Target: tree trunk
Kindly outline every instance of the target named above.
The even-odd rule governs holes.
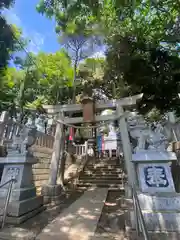
[[[74,73],[73,88],[73,93],[72,100],[72,104],[75,104],[76,102],[76,83],[77,71],[78,57],[78,51],[76,54],[74,66]],[[74,128],[71,128],[71,131],[74,136]],[[72,114],[70,114],[70,117],[72,117]]]
[[[73,90],[72,103],[74,104],[76,101],[76,84],[77,72],[78,58],[78,51],[76,54],[74,66],[74,75],[73,86]]]
[[[24,94],[25,88],[26,76],[25,79],[21,82],[19,94],[19,103],[20,117],[20,122],[24,121],[23,120],[24,114]]]

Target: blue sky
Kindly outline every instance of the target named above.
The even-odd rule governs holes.
[[[57,36],[55,32],[55,21],[49,19],[44,16],[43,16],[36,11],[36,5],[38,4],[39,0],[16,0],[14,5],[12,9],[4,11],[4,14],[9,23],[13,23],[22,28],[24,36],[31,40],[27,49],[29,51],[36,53],[39,51],[52,52],[54,52],[60,49],[60,46],[57,40]]]
[[[61,48],[60,44],[58,43],[57,36],[55,32],[55,21],[49,19],[44,16],[43,16],[36,11],[36,6],[39,2],[39,0],[15,0],[15,4],[12,9],[6,10],[5,9],[4,14],[9,23],[13,23],[22,29],[23,33],[23,35],[27,38],[31,40],[27,48],[28,51],[33,52],[36,54],[40,51],[47,52],[47,53],[54,52],[55,52]],[[103,46],[101,50],[101,48],[94,54],[90,57],[103,57],[105,50]]]

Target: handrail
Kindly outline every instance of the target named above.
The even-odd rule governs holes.
[[[16,179],[9,179],[8,181],[0,185],[0,189],[1,188],[9,183],[13,180],[14,181],[15,180],[16,182]]]
[[[176,142],[178,142],[178,138],[176,133],[172,127],[171,129],[172,133]]]
[[[11,178],[11,179],[4,183],[0,185],[0,189],[1,188],[9,183],[10,183],[9,185],[7,194],[5,203],[4,210],[3,214],[2,221],[1,229],[4,228],[6,218],[7,214],[8,207],[11,195],[12,189],[13,182],[14,184],[17,180],[15,178]]]
[[[150,240],[146,224],[144,218],[143,213],[142,215],[142,210],[140,206],[140,204],[136,190],[136,188],[134,184],[132,187],[133,202],[135,215],[136,223],[136,232],[139,237],[140,229],[141,228],[144,239],[145,240]]]

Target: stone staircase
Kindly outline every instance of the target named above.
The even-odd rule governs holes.
[[[104,159],[92,160],[88,162],[83,171],[80,175],[78,183],[78,188],[85,188],[93,186],[110,188],[112,191],[112,189],[123,190],[124,188],[124,183],[126,176],[122,169],[122,164],[120,164],[119,160],[115,158],[113,159]]]
[[[103,240],[108,239],[117,240],[143,240],[144,238],[141,233],[138,237],[135,230],[135,229],[128,228],[128,219],[127,214],[129,210],[133,208],[132,200],[126,200],[124,193],[124,184],[126,181],[126,175],[122,169],[122,164],[116,159],[102,159],[98,160],[92,160],[85,166],[84,170],[80,175],[78,185],[78,189],[86,189],[93,186],[109,188],[108,194],[101,215],[100,219],[97,226],[96,232],[94,236],[91,240]],[[176,240],[180,239],[180,234],[176,232],[149,232],[149,238],[153,240],[167,240],[169,239]]]

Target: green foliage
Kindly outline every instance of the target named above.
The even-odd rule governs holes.
[[[161,120],[162,120],[162,115],[160,111],[158,109],[154,108],[151,110],[151,111],[146,114],[146,119],[150,122],[157,122]]]
[[[71,62],[66,52],[64,51],[60,51],[53,54],[51,54],[39,53],[36,60],[36,69],[38,76],[38,82],[39,86],[41,89],[41,94],[43,94],[47,99],[49,103],[56,104],[62,102],[69,97],[68,92],[69,88],[72,87],[74,72],[73,74],[73,69],[71,66]]]
[[[106,42],[108,44],[107,59],[107,66],[105,74],[105,80],[108,87],[106,90],[107,94],[110,98],[115,96],[119,98],[137,93],[144,92],[144,97],[139,107],[143,114],[151,109],[156,108],[162,112],[174,109],[178,111],[179,102],[178,93],[180,89],[179,80],[179,70],[180,62],[178,54],[179,32],[178,33],[179,15],[180,6],[178,1],[143,1],[143,3],[136,2],[134,9],[126,8],[116,8],[111,6],[113,11],[112,18],[109,17],[108,12],[103,16],[109,20],[109,25],[106,20],[106,26],[108,26],[108,31],[105,32]],[[115,94],[113,91],[115,88]]]
[[[51,104],[66,103],[71,99],[79,99],[84,94],[93,95],[98,98],[97,92],[103,93],[109,98],[118,98],[127,96],[142,92],[144,93],[143,101],[140,103],[139,108],[143,113],[147,113],[152,109],[156,109],[160,114],[166,111],[172,110],[179,111],[180,102],[178,96],[180,89],[179,80],[180,76],[179,39],[180,41],[179,28],[180,19],[179,16],[180,6],[179,1],[160,0],[154,1],[147,0],[143,1],[121,0],[95,0],[91,1],[85,0],[78,1],[56,0],[40,0],[37,8],[38,12],[56,20],[56,31],[59,37],[59,42],[63,45],[67,52],[61,50],[53,54],[46,54],[41,52],[36,55],[30,53],[30,57],[24,59],[18,58],[16,53],[21,50],[23,46],[27,44],[27,40],[22,38],[22,32],[15,26],[9,27],[4,19],[0,19],[0,26],[3,30],[0,34],[0,41],[1,49],[0,53],[1,103],[4,103],[6,98],[10,106],[13,102],[21,108],[25,106],[29,108],[38,108],[44,103]],[[103,44],[107,46],[106,59],[93,59],[89,57]],[[13,58],[15,63],[19,70],[11,68],[6,69],[9,58]],[[6,0],[0,2],[0,9],[7,7],[14,1]]]
[[[48,104],[47,99],[43,96],[39,95],[41,96],[37,96],[37,98],[32,102],[27,102],[25,106],[26,109],[36,110],[42,107],[43,104]]]
[[[104,83],[103,81],[105,64],[105,59],[101,58],[97,59],[91,58],[87,58],[86,60],[79,64],[78,69],[78,76],[77,76],[80,83],[78,88],[77,86],[77,93],[79,89],[81,91],[81,95],[84,94],[91,96],[93,95],[94,97],[98,98],[98,95],[93,93],[93,90],[97,89],[101,89]]]
[[[0,55],[0,71],[5,67],[7,66],[8,61],[10,58],[10,50],[11,52],[14,48],[15,41],[13,37],[13,32],[10,26],[7,24],[5,19],[1,18],[1,15],[0,18],[0,30],[1,28],[0,37],[0,50],[1,48]]]
[[[15,100],[17,96],[18,88],[19,90],[20,83],[24,77],[24,73],[22,71],[16,72],[18,71],[14,68],[8,68],[3,71],[3,75],[1,75],[1,80],[0,99],[0,109],[3,110],[4,110],[10,107]]]
[[[37,55],[31,54],[24,59],[16,58],[15,62],[19,69],[13,68],[8,68],[4,71],[2,79],[2,83],[0,103],[1,108],[4,109],[11,106],[12,102],[19,107],[22,114],[23,114],[24,108],[39,108],[43,104],[56,104],[66,102],[69,98],[69,89],[72,86],[73,72],[70,59],[65,51],[60,51],[53,54],[46,54],[42,52]]]
[[[21,48],[17,42],[18,42],[19,39],[23,44],[23,41],[21,37],[21,31],[14,25],[8,25],[2,14],[2,10],[5,8],[7,8],[11,7],[14,2],[13,0],[3,0],[1,1],[0,2],[0,30],[1,28],[0,35],[0,74],[7,65],[9,60],[10,60],[14,51],[16,51]]]
[[[95,17],[101,10],[101,5],[98,0],[90,1],[84,0],[80,1],[76,1],[58,0],[40,0],[40,1],[37,7],[38,12],[45,15],[50,18],[55,16],[56,21],[58,25],[57,24],[58,31],[62,31],[68,33],[76,33],[80,31],[84,33],[84,29],[86,29],[86,33],[91,30],[92,24],[94,24]]]
[[[111,50],[110,55],[107,57],[108,67],[105,74],[107,82],[113,82],[118,85],[122,84],[122,91],[120,92],[121,96],[126,96],[135,94],[143,92],[144,94],[143,100],[140,105],[140,110],[144,113],[155,107],[162,112],[169,111],[167,110],[177,109],[179,102],[178,94],[180,90],[180,80],[179,82],[180,72],[179,70],[180,66],[180,58],[175,55],[175,56],[163,49],[153,48],[145,51],[141,48],[135,47],[137,48],[132,47],[130,41],[126,46],[126,51],[124,56],[121,50],[121,45]],[[117,87],[119,91],[121,87]]]

